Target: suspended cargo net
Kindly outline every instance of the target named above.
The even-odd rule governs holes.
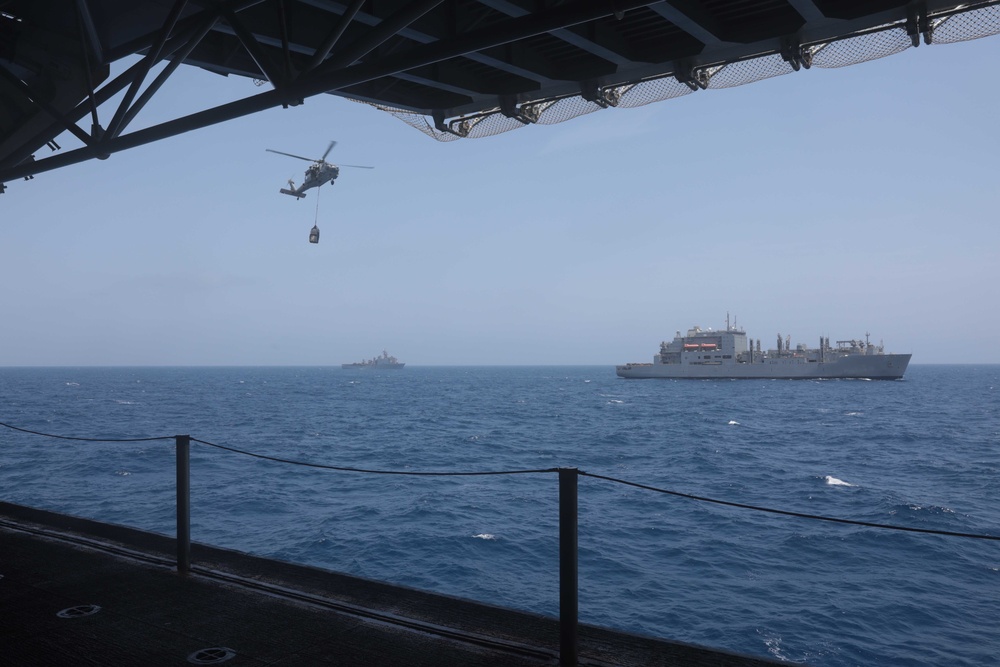
[[[600,88],[585,95],[573,95],[525,102],[514,108],[495,108],[434,123],[421,113],[370,102],[362,102],[387,112],[439,141],[493,136],[534,124],[554,124],[607,108],[631,108],[683,96],[701,89],[720,89],[740,86],[812,67],[839,68],[891,56],[918,45],[921,34],[928,44],[954,43],[1000,34],[1000,5],[991,5],[938,17],[929,17],[924,24],[898,22],[827,42],[804,45],[791,52],[769,53],[755,57],[703,66],[684,73],[678,72]]]

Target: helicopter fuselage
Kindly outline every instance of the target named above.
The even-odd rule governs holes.
[[[335,145],[336,141],[332,140],[321,158],[315,159],[271,149],[266,149],[267,151],[298,159],[313,162],[306,170],[303,183],[297,188],[292,180],[288,181],[289,188],[280,188],[280,192],[300,199],[306,196],[305,191],[312,188],[320,186],[328,182],[332,184],[339,176],[340,166],[326,162],[325,159]],[[370,169],[374,167],[360,165],[341,165],[351,167]]]
[[[314,164],[306,170],[303,183],[297,189],[292,182],[288,182],[291,188],[284,188],[280,189],[280,193],[294,196],[298,199],[306,196],[305,191],[311,188],[318,187],[328,182],[333,183],[339,175],[339,168],[335,165],[323,162]]]

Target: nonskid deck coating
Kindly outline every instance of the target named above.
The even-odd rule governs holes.
[[[190,664],[396,666],[558,665],[559,629],[555,619],[197,544],[192,545],[192,573],[177,574],[173,539],[164,536],[0,502],[0,606],[5,620],[0,626],[0,638],[8,665],[183,665]],[[581,625],[579,647],[580,665],[759,667],[781,663]],[[232,657],[216,664],[211,659],[228,655]]]

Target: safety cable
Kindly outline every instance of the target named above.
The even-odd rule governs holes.
[[[559,468],[520,470],[492,471],[469,472],[415,471],[380,470],[345,467],[326,465],[280,458],[250,452],[213,443],[191,437],[191,441],[212,447],[256,458],[302,466],[340,471],[388,475],[433,476],[471,476],[504,475],[538,473],[549,473],[558,472]]]
[[[786,516],[865,527],[952,537],[1000,541],[1000,536],[957,532],[883,524],[782,510],[688,494],[602,475],[577,470],[578,475],[697,501],[737,508]],[[560,473],[560,468],[465,472],[379,470],[327,465],[263,455],[190,437],[192,442],[250,457],[293,465],[329,470],[370,474],[420,476],[486,476],[549,473]],[[58,439],[91,442],[141,442],[161,440],[173,440],[178,436],[165,436],[136,439],[105,439],[62,436],[20,428],[0,421],[0,426],[25,433]]]
[[[882,524],[817,515],[769,508],[693,495],[659,488],[606,476],[579,471],[579,475],[600,479],[634,487],[698,501],[743,509],[808,519],[868,527],[949,536],[1000,541],[1000,536],[965,533]]]
[[[24,433],[65,440],[89,442],[113,442],[117,443],[136,442],[143,442],[163,440],[173,440],[175,436],[164,436],[144,438],[111,439],[107,438],[90,438],[65,436],[35,431],[17,427],[6,423],[0,422],[0,426]]]

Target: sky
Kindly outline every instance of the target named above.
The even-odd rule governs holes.
[[[912,363],[1000,363],[1000,269],[999,88],[1000,36],[955,44],[925,45],[879,60],[834,70],[815,68],[735,88],[704,91],[634,109],[609,109],[554,125],[528,127],[494,137],[440,143],[383,112],[327,94],[295,108],[275,109],[12,183],[0,200],[0,366],[165,365],[336,365],[388,352],[410,365],[606,365],[651,360],[661,341],[693,326],[723,328],[727,315],[768,348],[779,334],[814,347],[821,337],[883,341],[888,352],[913,353]],[[182,67],[130,128],[136,129],[261,91],[252,82]],[[299,183],[308,163],[265,151],[269,149],[318,158],[332,139],[338,142],[328,161],[376,166],[374,170],[343,169],[336,183],[299,201],[278,192],[290,177]],[[67,134],[57,140],[65,151],[80,145]],[[322,231],[319,245],[307,242],[314,222]],[[100,118],[107,124],[115,107],[104,106]]]

